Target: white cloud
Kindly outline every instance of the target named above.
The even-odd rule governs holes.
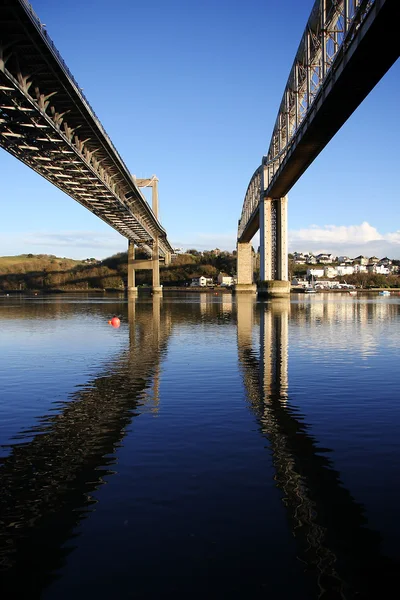
[[[400,230],[397,231],[392,233],[387,234],[387,238],[390,242],[400,244]]]
[[[388,255],[392,258],[400,258],[400,231],[382,234],[374,227],[367,222],[364,222],[359,225],[341,226],[331,225],[321,226],[313,225],[306,229],[294,230],[289,232],[289,249],[300,251],[328,252],[352,255],[363,254],[369,256],[375,255],[380,256]]]
[[[307,229],[303,229],[296,231],[291,231],[289,234],[291,242],[304,241],[315,243],[364,243],[383,239],[383,236],[377,231],[378,230],[365,221],[360,225],[343,226],[329,225],[322,227],[313,224]]]
[[[324,226],[312,225],[308,228],[289,231],[289,251],[331,252],[335,254],[346,254],[350,256],[364,255],[369,256],[376,255],[380,257],[387,256],[400,260],[400,230],[382,234],[366,221],[358,225],[344,226],[330,225]],[[0,240],[0,256],[28,253],[38,254],[43,253],[80,259],[91,257],[102,259],[127,249],[127,239],[111,229],[107,231],[77,231],[41,232],[2,234]],[[197,232],[169,239],[174,247],[193,248],[200,250],[210,250],[217,247],[222,250],[233,251],[236,247],[236,232],[218,233]],[[259,235],[257,232],[251,243],[255,249],[259,246]]]

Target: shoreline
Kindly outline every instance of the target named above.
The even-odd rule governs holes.
[[[45,290],[31,290],[27,291],[13,290],[6,292],[0,293],[0,297],[8,297],[15,296],[30,297],[49,296],[59,294],[109,295],[107,294],[127,296],[127,291],[115,288],[103,289],[96,289],[83,290],[69,289]],[[224,287],[187,287],[169,286],[163,288],[163,293],[174,292],[185,294],[202,293],[215,295],[220,294],[226,294],[235,295],[235,290]],[[341,289],[320,289],[316,290],[316,294],[345,294],[349,295],[349,291],[356,292],[357,295],[367,295],[386,291],[396,295],[400,295],[400,288],[375,288],[365,289],[357,288],[353,290]],[[147,295],[152,295],[152,287],[138,287],[138,296]],[[295,294],[306,295],[304,288],[296,288],[292,287],[289,294]]]

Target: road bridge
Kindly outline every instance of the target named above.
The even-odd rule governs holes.
[[[1,19],[0,32],[0,146],[27,165],[115,229],[129,241],[129,265],[128,290],[136,292],[134,277],[134,247],[142,248],[152,259],[153,277],[154,291],[161,291],[159,279],[159,259],[169,262],[172,249],[164,229],[158,219],[158,198],[151,208],[140,189],[140,184],[131,174],[49,36],[44,25],[26,0],[0,0]]]
[[[236,291],[256,291],[253,281],[253,260],[251,240],[260,229],[260,272],[261,290],[273,295],[286,295],[291,288],[288,281],[287,208],[287,194],[299,178],[400,55],[397,29],[400,10],[398,0],[316,0],[297,51],[282,98],[268,151],[253,174],[247,189],[239,222],[237,239],[238,283]]]

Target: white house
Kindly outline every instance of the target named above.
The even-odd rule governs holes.
[[[355,271],[355,270],[354,266],[350,265],[340,265],[336,267],[337,275],[340,276],[352,275]]]
[[[191,286],[194,287],[205,287],[208,285],[212,285],[213,283],[213,279],[211,278],[207,278],[204,276],[202,276],[198,278],[192,278]]]
[[[317,262],[321,264],[326,264],[334,262],[335,257],[331,254],[327,253],[322,253],[318,255],[317,256]]]
[[[220,286],[230,286],[234,285],[234,279],[233,277],[226,274],[227,273],[220,272],[217,279]]]
[[[378,264],[383,265],[388,267],[388,266],[392,265],[392,260],[387,257],[383,257],[385,258],[380,259]]]
[[[293,255],[293,259],[295,264],[304,264],[306,261],[306,257],[303,253],[299,252],[294,252]]]
[[[339,264],[352,264],[353,260],[346,256],[339,256],[337,260]]]
[[[328,278],[334,278],[338,275],[337,268],[335,267],[330,266],[326,266],[323,271],[324,272],[324,276]]]
[[[367,272],[367,267],[365,265],[361,264],[354,264],[354,273],[358,273]]]
[[[295,286],[308,287],[309,284],[307,280],[303,278],[297,277],[293,277],[291,283],[292,286]]]
[[[323,277],[324,275],[324,269],[313,268],[309,268],[308,270],[307,268],[307,277],[312,277],[310,276],[317,277]]]
[[[372,263],[367,265],[367,268],[368,272],[372,273],[388,275],[390,273],[390,269],[384,265],[380,265],[376,263]]]
[[[309,264],[317,264],[317,260],[315,256],[311,254],[310,254],[306,256],[306,263]]]

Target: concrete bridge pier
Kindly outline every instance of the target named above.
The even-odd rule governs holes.
[[[136,296],[138,292],[137,288],[135,284],[135,270],[134,266],[135,260],[135,247],[133,241],[129,240],[128,243],[128,285],[127,289],[128,295],[132,297]]]
[[[260,201],[259,210],[260,236],[260,282],[258,290],[259,294],[263,294],[274,297],[282,297],[290,294],[290,283],[288,280],[288,242],[287,213],[287,196],[277,199],[266,197]]]
[[[160,283],[159,256],[159,239],[157,236],[153,242],[151,260],[147,261],[149,265],[146,265],[145,261],[140,261],[141,265],[140,268],[145,269],[152,269],[152,294],[162,294],[162,287]],[[152,209],[155,216],[158,220],[159,216],[158,179],[154,174],[151,178],[142,178],[138,179],[134,174],[132,177],[136,184],[139,188],[146,187],[150,187],[152,190]],[[168,252],[165,257],[165,264],[168,265],[171,261],[171,256]]]
[[[253,274],[254,270],[253,263],[253,252],[251,242],[237,242],[237,283],[235,286],[235,293],[255,293],[257,290],[256,286],[253,280]]]
[[[128,252],[128,296],[133,296],[137,295],[138,291],[137,287],[135,285],[135,271],[140,269],[143,270],[152,270],[152,290],[153,294],[162,294],[162,287],[160,284],[160,273],[159,266],[160,262],[159,257],[159,241],[157,237],[153,242],[152,253],[152,259],[135,259],[135,248],[133,242],[129,241]]]
[[[152,290],[153,294],[162,294],[162,287],[160,284],[160,279],[159,256],[159,241],[157,236],[153,242],[152,255],[152,273],[153,271]]]

